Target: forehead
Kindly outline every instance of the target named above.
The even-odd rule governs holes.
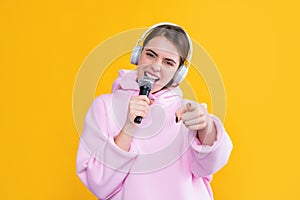
[[[144,47],[146,50],[149,49],[159,52],[157,53],[163,53],[169,56],[175,56],[179,57],[179,53],[175,45],[166,38],[162,36],[158,36],[153,38],[147,43],[148,44]]]

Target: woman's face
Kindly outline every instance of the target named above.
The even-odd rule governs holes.
[[[155,81],[151,93],[158,91],[166,85],[173,77],[179,66],[180,58],[177,48],[172,44],[169,40],[162,36],[157,36],[150,40],[144,48],[141,54],[138,64],[138,81],[142,79],[145,76],[149,76],[155,78]]]

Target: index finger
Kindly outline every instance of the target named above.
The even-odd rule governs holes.
[[[176,122],[177,120],[177,122],[181,120],[181,115],[188,111],[192,110],[192,106],[190,102],[189,102],[185,104],[181,107],[181,108],[176,111],[175,114],[177,118]]]
[[[138,99],[146,101],[149,105],[150,103],[150,99],[145,95],[141,95],[137,96]]]

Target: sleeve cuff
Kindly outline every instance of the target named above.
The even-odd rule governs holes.
[[[138,154],[136,152],[135,148],[132,146],[129,152],[123,150],[116,145],[113,137],[109,137],[103,147],[102,150],[99,149],[96,154],[96,156],[106,166],[119,171],[126,172],[130,171],[131,168]]]
[[[124,153],[130,156],[131,155],[137,155],[138,152],[136,147],[135,146],[133,142],[131,143],[129,151],[126,151],[122,149],[116,144],[114,138],[116,137],[114,136],[110,136],[112,137],[108,137],[110,138],[108,139],[114,149],[115,147],[117,151],[120,151],[120,153]]]

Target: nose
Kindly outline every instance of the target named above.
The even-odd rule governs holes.
[[[153,70],[153,71],[157,72],[161,70],[162,65],[159,60],[158,58],[156,61],[152,63],[151,67]]]

